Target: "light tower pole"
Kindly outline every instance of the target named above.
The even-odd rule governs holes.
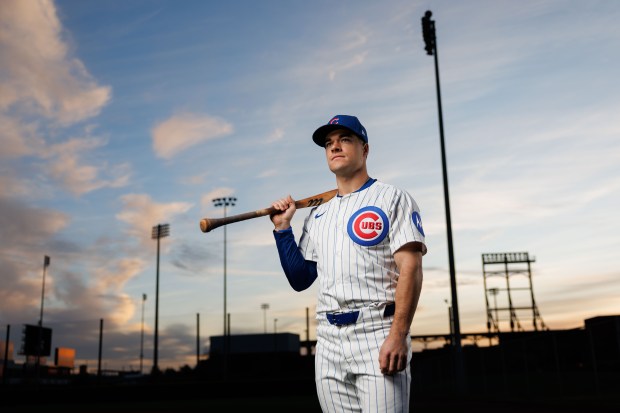
[[[460,322],[456,283],[456,276],[454,256],[448,184],[447,165],[445,150],[443,120],[441,98],[436,35],[435,26],[435,21],[431,20],[432,12],[427,10],[422,20],[422,25],[423,37],[427,54],[434,55],[436,85],[440,139],[442,161],[443,183],[446,220],[449,262],[451,293],[451,302],[454,333],[455,368],[457,389],[458,393],[463,391],[464,377]]]
[[[227,319],[227,252],[227,226],[224,226],[224,256],[223,277],[224,275],[223,284],[223,326],[224,336],[228,336]],[[215,207],[224,207],[224,218],[226,217],[227,207],[230,206],[234,206],[238,198],[232,197],[224,197],[218,198],[211,199]]]
[[[44,259],[43,271],[42,286],[41,303],[40,314],[39,325],[42,326],[43,322],[44,304],[45,288],[46,270],[47,268],[50,264],[50,257],[46,255],[45,254]]]
[[[37,354],[36,365],[37,377],[39,373],[41,354],[42,349],[43,333],[43,322],[44,306],[45,288],[46,272],[47,268],[50,264],[50,257],[46,255],[44,257],[43,273],[42,282],[41,304],[40,313],[40,318],[38,323],[37,344]],[[8,342],[6,344],[8,347]]]
[[[156,287],[155,310],[155,320],[154,343],[153,364],[152,373],[159,373],[158,362],[158,329],[159,307],[159,273],[160,251],[160,239],[169,235],[170,228],[169,224],[159,224],[152,228],[152,239],[157,239],[157,253],[156,276]]]
[[[264,326],[264,331],[265,335],[267,333],[266,318],[266,312],[269,308],[269,304],[265,303],[264,303],[262,304],[261,305],[261,309],[263,310]]]
[[[145,302],[147,298],[147,295],[143,293],[142,296],[142,306],[141,327],[141,334],[140,355],[140,372],[142,375],[143,369],[143,359],[144,355],[143,351],[144,343],[144,318]]]

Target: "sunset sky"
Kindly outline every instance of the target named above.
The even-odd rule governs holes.
[[[481,253],[526,251],[537,259],[532,267],[535,297],[546,325],[551,329],[579,328],[587,317],[620,313],[620,138],[620,1],[599,1],[305,1],[39,0],[2,0],[0,14],[0,337],[10,323],[13,341],[18,343],[22,324],[36,324],[39,318],[44,255],[52,257],[46,280],[44,324],[54,329],[52,347],[76,348],[77,364],[96,365],[99,319],[105,319],[104,358],[106,368],[137,368],[140,342],[142,294],[146,294],[145,311],[145,368],[151,366],[154,322],[156,242],[150,238],[153,225],[170,223],[171,236],[162,240],[160,276],[160,366],[174,368],[195,362],[196,313],[200,314],[201,346],[208,350],[208,337],[223,332],[223,228],[202,235],[197,224],[203,216],[220,217],[224,212],[210,201],[217,196],[234,196],[239,199],[228,215],[263,208],[287,194],[301,198],[335,188],[335,179],[326,167],[324,152],[311,141],[311,132],[337,114],[357,115],[369,132],[369,175],[410,191],[421,208],[428,250],[424,260],[424,287],[411,334],[439,334],[448,332],[449,275],[433,57],[425,55],[420,19],[430,8],[436,21],[461,323],[463,333],[487,331]],[[314,312],[317,285],[299,294],[290,288],[281,270],[268,217],[227,226],[228,309],[234,334],[263,332],[277,330],[305,335],[305,307]],[[298,236],[307,210],[299,210],[292,226]],[[531,315],[522,313],[522,326],[531,330]]]

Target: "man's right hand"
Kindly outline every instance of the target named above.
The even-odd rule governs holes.
[[[295,202],[289,194],[288,197],[275,201],[272,205],[278,212],[269,216],[274,225],[276,230],[285,230],[291,227],[290,223],[292,218],[296,211]]]
[[[280,231],[291,227],[291,221],[297,210],[295,206],[295,202],[290,195],[285,198],[280,199],[274,202],[271,206],[280,211],[270,215],[269,217],[273,223],[276,231]]]

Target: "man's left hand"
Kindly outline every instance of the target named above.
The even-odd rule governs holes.
[[[392,375],[405,369],[407,364],[408,352],[409,351],[406,340],[406,337],[400,338],[390,333],[382,345],[379,354],[379,365],[381,373],[385,375]]]

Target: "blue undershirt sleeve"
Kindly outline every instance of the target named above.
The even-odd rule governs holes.
[[[313,261],[305,260],[298,247],[293,235],[292,228],[280,231],[274,231],[274,236],[280,259],[281,264],[285,274],[292,288],[297,291],[302,291],[310,287],[317,277],[317,264]]]

